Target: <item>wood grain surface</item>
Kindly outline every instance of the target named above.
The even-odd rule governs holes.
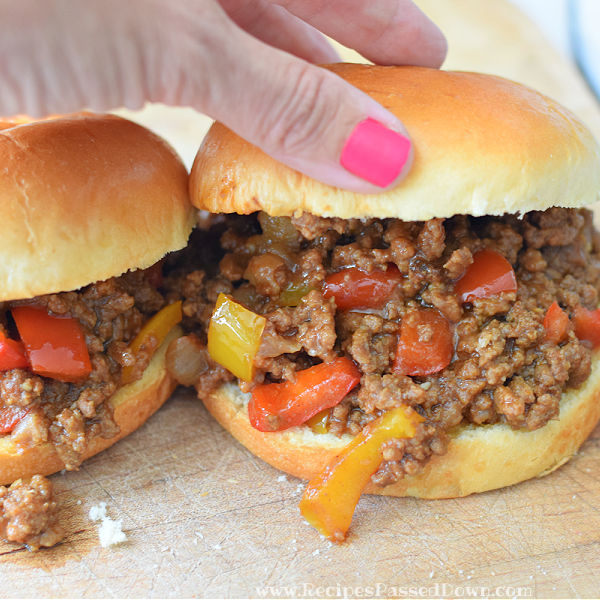
[[[167,404],[145,426],[115,446],[85,463],[79,471],[53,476],[67,533],[65,541],[54,549],[31,553],[21,547],[0,543],[0,597],[325,597],[477,597],[597,598],[600,588],[600,432],[598,428],[575,458],[552,475],[509,488],[456,500],[425,501],[366,496],[360,500],[349,541],[337,547],[322,539],[300,517],[297,507],[304,486],[301,481],[285,476],[253,457],[212,420],[189,391],[178,390]],[[495,72],[528,83],[556,97],[580,115],[596,133],[600,135],[600,111],[576,72],[509,3],[497,0],[435,0],[419,3],[447,32],[451,46],[448,67]],[[135,117],[163,133],[180,149],[190,150],[209,120],[153,107]],[[89,508],[105,501],[110,518],[121,519],[129,541],[108,549],[100,548],[97,525],[88,519]]]
[[[300,518],[297,505],[304,486],[301,481],[285,476],[252,456],[217,425],[191,394],[179,392],[140,431],[86,463],[80,471],[53,477],[69,535],[59,547],[34,554],[8,545],[0,545],[0,571],[4,579],[0,591],[3,596],[114,597],[256,597],[265,589],[267,597],[326,596],[314,589],[318,586],[346,586],[348,596],[359,595],[362,588],[379,586],[380,597],[394,597],[394,588],[404,586],[424,587],[451,596],[463,596],[458,588],[518,587],[507,597],[595,597],[600,587],[600,486],[597,479],[600,462],[600,433],[598,429],[576,458],[550,476],[505,489],[456,500],[427,501],[366,496],[360,500],[348,542],[337,547],[320,537]],[[122,519],[129,542],[106,550],[99,546],[97,528],[86,516],[91,505],[106,501],[109,516]]]

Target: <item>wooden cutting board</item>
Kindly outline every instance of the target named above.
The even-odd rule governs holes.
[[[572,462],[546,478],[463,499],[435,501],[365,497],[359,503],[348,542],[337,547],[319,537],[299,516],[297,505],[303,489],[303,482],[283,475],[252,456],[214,423],[191,393],[180,389],[160,412],[136,433],[88,462],[79,471],[53,476],[68,537],[58,547],[33,554],[22,548],[0,543],[0,597],[190,597],[440,597],[472,596],[523,597],[595,597],[600,589],[600,428],[596,430]],[[575,70],[550,48],[537,30],[506,2],[473,0],[433,1],[420,3],[448,34],[451,46],[447,67],[495,72],[534,85],[569,105],[600,135],[600,111]],[[185,111],[174,112],[153,106],[136,118],[165,134],[184,153],[195,145],[209,121]],[[120,546],[101,549],[96,526],[87,516],[91,506],[106,501],[109,517],[121,519],[129,541]]]

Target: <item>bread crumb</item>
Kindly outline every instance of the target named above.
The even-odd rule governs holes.
[[[107,547],[125,542],[127,538],[126,534],[122,531],[122,520],[117,520],[115,521],[107,517],[102,522],[99,529],[99,538],[102,547]]]
[[[99,504],[91,507],[89,511],[89,519],[95,522],[102,519],[106,518],[106,502],[100,502]]]
[[[284,482],[288,481],[286,475],[282,475],[278,477],[277,481],[280,482]]]
[[[98,531],[101,546],[105,548],[114,545],[125,542],[127,538],[126,534],[122,531],[122,520],[112,520],[106,513],[106,502],[100,502],[99,504],[91,507],[89,511],[89,518],[94,522],[101,521]]]

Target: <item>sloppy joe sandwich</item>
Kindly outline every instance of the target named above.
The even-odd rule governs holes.
[[[81,462],[139,427],[166,400],[175,385],[165,368],[165,348],[178,334],[182,303],[168,303],[162,289],[162,257],[186,245],[193,222],[193,210],[188,199],[186,169],[171,147],[145,128],[116,116],[83,114],[34,122],[4,122],[0,128],[0,200],[3,228],[0,244],[0,484],[14,484],[8,489],[0,487],[0,537],[34,546],[51,545],[57,540],[50,483],[40,477],[64,469],[76,469]]]
[[[594,350],[600,343],[600,236],[592,224],[592,213],[583,207],[599,199],[600,151],[590,132],[564,107],[525,86],[494,76],[411,67],[336,65],[330,68],[401,118],[414,143],[414,165],[399,187],[371,196],[329,187],[279,164],[220,124],[213,125],[198,154],[191,175],[191,198],[196,207],[221,214],[199,243],[217,239],[218,266],[197,261],[195,269],[174,271],[169,282],[183,297],[184,324],[190,333],[171,346],[173,375],[185,384],[194,381],[200,396],[214,417],[252,452],[276,467],[309,481],[300,512],[327,538],[343,540],[361,492],[428,498],[456,497],[509,485],[547,473],[568,460],[592,431],[600,415],[600,367]]]

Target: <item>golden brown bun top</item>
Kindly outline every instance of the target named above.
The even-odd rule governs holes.
[[[397,187],[379,194],[366,195],[331,187],[311,179],[277,162],[218,123],[211,128],[196,158],[191,177],[191,201],[198,207],[214,212],[248,213],[262,209],[273,215],[290,215],[304,210],[322,216],[353,217],[394,217],[409,221],[464,214],[478,216],[543,210],[553,206],[578,207],[597,201],[600,191],[600,150],[591,133],[575,116],[554,101],[524,86],[499,77],[474,73],[442,71],[416,67],[387,67],[364,65],[341,64],[327,67],[371,96],[403,121],[414,144],[414,164],[406,179]]]
[[[96,281],[119,275],[128,270],[149,267],[170,251],[184,247],[192,227],[193,212],[187,191],[187,174],[184,165],[171,147],[159,137],[139,125],[116,116],[83,114],[53,119],[0,127],[0,212],[2,227],[0,238],[0,301],[33,297],[39,295],[75,289]]]

